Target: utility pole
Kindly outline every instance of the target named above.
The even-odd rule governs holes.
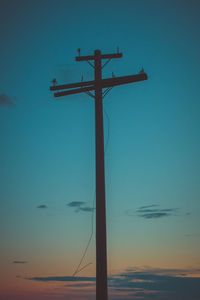
[[[50,89],[52,91],[59,91],[54,93],[54,97],[59,97],[83,92],[95,99],[95,132],[96,154],[96,300],[108,300],[107,275],[107,258],[106,235],[106,212],[105,189],[105,175],[104,152],[103,114],[103,99],[114,86],[147,80],[147,74],[142,70],[139,74],[126,76],[107,78],[109,79],[102,79],[102,70],[111,59],[123,57],[117,48],[117,53],[111,54],[101,54],[101,50],[95,50],[94,55],[88,56],[80,56],[80,49],[78,49],[79,56],[76,57],[76,61],[87,61],[94,69],[94,81],[89,81],[59,85],[55,85],[55,79]],[[102,65],[102,60],[106,59],[106,62]],[[90,92],[94,90],[94,95]]]

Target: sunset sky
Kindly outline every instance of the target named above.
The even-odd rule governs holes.
[[[95,187],[95,159],[94,100],[84,93],[55,99],[49,88],[54,77],[59,84],[80,81],[83,74],[84,80],[93,80],[94,69],[85,62],[76,62],[77,48],[81,48],[81,55],[92,55],[97,48],[104,53],[116,53],[118,47],[124,58],[112,60],[103,70],[103,77],[119,76],[137,74],[143,67],[148,76],[147,81],[116,87],[104,98],[104,116],[108,259],[109,300],[143,299],[172,300],[200,300],[200,134],[200,2],[196,0],[92,0],[0,0],[0,40],[0,122],[1,126],[0,175],[0,300],[95,300],[95,227],[95,211],[94,207]],[[81,266],[82,270],[73,277],[93,230],[92,240]]]

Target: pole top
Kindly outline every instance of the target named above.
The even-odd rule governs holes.
[[[94,54],[97,55],[101,55],[101,51],[97,49],[97,50],[94,51]]]

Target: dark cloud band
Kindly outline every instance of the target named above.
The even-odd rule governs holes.
[[[117,296],[117,291],[122,295],[120,299],[131,299],[129,298],[140,299],[146,300],[151,299],[161,300],[159,299],[168,300],[195,300],[200,299],[200,292],[199,288],[200,284],[200,270],[187,270],[165,269],[150,269],[130,269],[126,271],[109,277],[108,282],[109,287]],[[54,281],[73,283],[73,287],[83,288],[87,288],[96,281],[95,277],[84,277],[62,276],[49,276],[47,277],[30,277],[25,279],[43,282]],[[195,273],[198,277],[189,276]]]
[[[43,205],[45,204],[37,206],[37,208],[41,209],[45,209],[48,208],[47,205]]]
[[[15,99],[8,96],[5,94],[0,94],[0,106],[15,106],[14,102],[12,101]]]
[[[86,282],[96,281],[96,278],[94,277],[83,277],[67,276],[50,276],[46,277],[36,277],[24,278],[30,280],[46,282],[50,281],[65,282]]]
[[[67,206],[71,207],[76,207],[74,208],[79,207],[80,207],[86,204],[84,203],[86,202],[78,201],[74,201],[67,204]]]
[[[27,261],[25,261],[15,260],[11,263],[16,264],[25,264],[29,262]]]
[[[159,208],[159,206],[154,204],[152,205],[146,206],[142,206],[137,209],[137,210],[133,212],[129,210],[128,212],[127,210],[127,215],[131,216],[135,216],[141,217],[145,219],[156,219],[164,217],[168,217],[173,215],[173,217],[177,213],[179,209],[177,208]]]
[[[82,211],[85,212],[90,212],[94,211],[95,208],[87,206],[86,207],[86,202],[76,201],[74,201],[67,204],[67,206],[77,209],[74,211],[76,212]]]

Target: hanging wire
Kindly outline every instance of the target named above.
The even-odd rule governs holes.
[[[94,231],[94,219],[95,203],[95,197],[96,191],[95,189],[93,200],[92,212],[91,223],[91,232],[89,237],[88,242],[82,256],[81,257],[79,264],[78,264],[76,269],[72,276],[75,277],[76,274],[80,272],[84,269],[91,264],[92,264],[91,262],[81,268],[82,263],[86,255],[92,239]]]
[[[75,271],[72,276],[75,277],[76,275],[77,274],[87,267],[93,263],[91,262],[86,264],[85,266],[81,267],[83,261],[86,255],[88,250],[91,243],[94,232],[94,220],[95,202],[96,191],[95,189],[93,200],[92,210],[91,223],[91,231],[87,244],[79,262]],[[107,130],[107,138],[106,140],[104,153],[106,153],[110,136],[110,119],[108,115],[108,114],[104,108],[104,113],[107,119],[107,125],[108,123]]]
[[[91,262],[87,264],[81,268],[75,273],[72,275],[74,276],[78,273],[80,272],[87,267],[93,263]]]

